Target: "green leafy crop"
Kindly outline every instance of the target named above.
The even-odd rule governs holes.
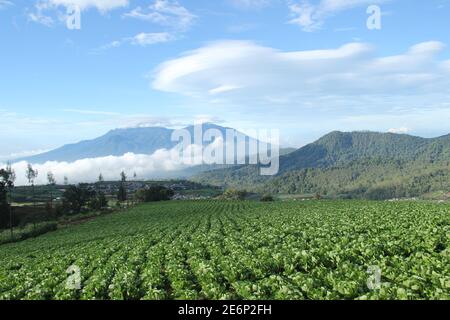
[[[128,212],[102,217],[84,224],[70,227],[34,239],[0,246],[0,299],[281,299],[450,299],[449,229],[450,221],[450,207],[446,204],[411,202],[327,201],[280,202],[208,201],[173,202],[143,205]],[[71,265],[79,269],[79,289],[68,286],[68,269]]]

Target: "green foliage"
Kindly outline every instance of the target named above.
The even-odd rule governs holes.
[[[22,241],[31,238],[53,231],[57,230],[57,222],[40,222],[42,223],[29,224],[19,229],[15,229],[12,238],[9,230],[6,230],[0,233],[0,245],[3,244]]]
[[[54,186],[56,185],[56,180],[53,173],[52,172],[48,172],[47,175],[47,181],[49,185]]]
[[[28,163],[26,173],[26,177],[30,184],[33,185],[35,180],[38,176],[38,170],[33,169],[32,165]]]
[[[9,205],[7,201],[7,192],[5,187],[0,184],[0,229],[6,228],[8,225],[9,217],[9,209],[10,209]]]
[[[123,202],[127,201],[128,197],[127,193],[126,184],[127,177],[124,171],[122,171],[120,175],[120,182],[118,191],[117,195],[117,199],[119,202]]]
[[[247,198],[248,192],[245,190],[240,190],[232,188],[230,188],[225,191],[223,195],[223,198],[231,200],[245,200],[246,196]]]
[[[89,209],[94,210],[101,210],[107,207],[108,206],[108,202],[104,193],[102,192],[96,192],[94,196],[92,196],[88,204]]]
[[[426,193],[443,190],[450,190],[450,166],[446,163],[427,164],[423,163],[408,163],[378,159],[354,162],[345,166],[326,169],[306,169],[298,171],[292,171],[275,178],[259,187],[265,191],[275,193],[298,194],[312,194],[317,193],[330,196],[338,196],[350,198],[363,198],[375,200],[418,197]]]
[[[127,191],[125,186],[124,183],[121,183],[119,186],[118,192],[117,195],[117,200],[120,202],[125,202],[127,199]]]
[[[63,209],[66,214],[76,214],[80,213],[83,207],[87,205],[89,201],[91,201],[94,196],[95,198],[95,192],[92,188],[85,184],[81,184],[78,186],[68,186],[63,195]]]
[[[113,214],[18,243],[0,247],[0,299],[126,299],[130,300],[149,299],[431,299],[449,299],[450,282],[449,273],[449,245],[450,205],[422,202],[320,201],[293,201],[270,203],[243,201],[175,201],[142,205],[124,214]],[[80,268],[81,290],[71,290],[66,287],[67,275],[66,270],[74,265]],[[374,265],[381,270],[380,284],[376,288],[368,289]]]
[[[273,202],[274,200],[273,196],[269,194],[265,194],[261,197],[260,201],[263,202]]]
[[[142,202],[149,202],[166,201],[171,199],[174,195],[174,191],[170,189],[163,186],[159,186],[155,185],[148,188],[143,189],[139,190],[138,191],[136,195],[137,199]]]
[[[11,190],[14,186],[15,174],[9,165],[6,169],[0,169],[0,229],[4,228],[8,226],[10,209],[10,204],[8,201],[8,191],[11,192]]]
[[[434,192],[448,192],[450,188],[450,136],[432,139],[427,139],[403,135],[362,132],[346,133],[334,132],[313,143],[280,158],[280,173],[273,177],[261,176],[257,165],[238,166],[201,173],[192,179],[197,182],[233,188],[245,188],[250,191],[259,193],[304,194],[320,194],[334,197],[371,199],[375,200],[408,197],[417,197]]]

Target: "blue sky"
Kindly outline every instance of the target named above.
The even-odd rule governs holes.
[[[31,153],[98,136],[113,128],[146,125],[180,126],[201,119],[242,129],[280,129],[283,145],[301,146],[332,130],[370,130],[399,132],[429,137],[448,134],[450,130],[450,0],[419,0],[324,0],[320,1],[276,0],[47,0],[0,0],[0,115],[4,121],[0,129],[2,144],[0,158]],[[77,4],[81,11],[81,30],[71,30],[66,27],[66,6]],[[369,30],[365,24],[369,16],[365,10],[371,5],[379,5],[382,13],[380,30]]]

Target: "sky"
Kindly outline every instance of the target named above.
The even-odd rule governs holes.
[[[283,146],[300,147],[333,130],[350,131],[359,130],[404,133],[426,137],[434,137],[450,133],[450,0],[444,0],[213,0],[0,0],[0,116],[3,121],[0,127],[0,160],[34,154],[66,144],[97,137],[114,128],[142,126],[178,127],[192,124],[196,121],[208,121],[242,130],[261,129],[279,129]],[[379,28],[368,28],[368,20],[380,22]],[[374,8],[380,10],[380,20],[373,20]],[[80,25],[78,29],[76,17],[79,9]]]

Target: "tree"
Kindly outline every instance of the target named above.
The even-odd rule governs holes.
[[[124,171],[122,171],[120,175],[121,175],[121,182],[124,183],[126,182],[127,178],[127,177]]]
[[[69,183],[68,177],[66,176],[64,176],[64,184],[66,187]]]
[[[8,219],[9,207],[7,199],[7,185],[8,177],[5,169],[0,169],[0,229],[6,228]]]
[[[96,185],[96,193],[95,198],[91,200],[90,204],[90,208],[94,210],[100,210],[108,206],[108,201],[107,201],[105,193],[100,190],[99,185],[103,183],[104,182],[104,178],[102,174],[103,173],[99,173],[98,181]]]
[[[125,173],[125,172],[122,171],[121,174],[121,181],[119,187],[117,198],[119,202],[125,202],[127,199],[127,192],[125,184],[126,182],[127,177]]]
[[[32,165],[28,163],[26,173],[26,177],[31,185],[32,186],[33,202],[34,207],[36,207],[36,206],[35,187],[34,186],[35,179],[36,179],[38,175],[38,171],[33,169]]]
[[[135,205],[136,201],[136,189],[134,189],[134,192],[132,196],[132,205]],[[137,181],[137,174],[135,171],[133,175],[133,180],[136,181]]]
[[[51,171],[47,173],[47,179],[50,192],[50,205],[49,210],[50,208],[50,214],[52,213],[53,209],[53,190],[56,184],[56,180],[52,172]]]
[[[12,207],[13,197],[12,195],[16,178],[16,176],[15,172],[12,168],[11,163],[8,162],[6,169],[8,176],[9,174],[8,184],[7,182],[9,193],[9,222],[11,238],[13,237],[13,222]]]
[[[166,201],[171,199],[174,195],[174,191],[163,186],[151,186],[150,188],[138,190],[136,195],[139,200],[143,202],[149,202]]]
[[[117,198],[119,202],[125,202],[127,199],[127,193],[124,184],[120,184],[118,192]]]
[[[54,185],[52,186],[56,185],[56,180],[53,173],[51,171],[47,173],[47,180],[49,185]]]
[[[104,193],[103,192],[99,192],[97,196],[98,205],[98,209],[102,209],[108,206],[108,202],[106,197]]]
[[[94,192],[93,196],[92,196],[88,202],[88,205],[89,209],[94,210],[101,210],[106,207],[107,207],[108,203],[105,194],[102,192]]]
[[[6,170],[9,174],[9,179],[11,188],[12,187],[14,187],[14,183],[16,179],[16,175],[14,170],[12,168],[11,163],[8,163],[6,169]]]
[[[65,211],[70,214],[76,214],[80,213],[82,209],[95,195],[95,191],[90,188],[87,184],[81,184],[78,186],[69,186],[63,194],[63,206]]]
[[[0,169],[0,228],[6,227],[8,223],[8,213],[9,215],[9,222],[11,230],[12,235],[12,218],[11,203],[8,202],[8,191],[10,191],[10,195],[13,187],[14,186],[15,174],[10,165],[8,165],[6,169]],[[10,202],[11,202],[11,194],[10,196]]]

